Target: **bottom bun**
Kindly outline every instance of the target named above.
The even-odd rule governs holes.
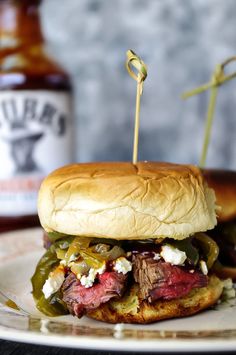
[[[134,284],[131,288],[121,299],[105,303],[95,310],[88,312],[87,316],[94,319],[110,323],[136,323],[145,324],[154,322],[165,319],[172,318],[189,316],[199,312],[215,304],[221,295],[223,288],[222,282],[215,276],[210,276],[208,286],[202,288],[194,289],[186,296],[179,299],[171,300],[159,300],[151,304],[146,301],[139,301],[137,294],[138,294],[138,285]]]

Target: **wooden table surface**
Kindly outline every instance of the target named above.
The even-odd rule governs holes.
[[[98,351],[92,351],[80,349],[70,349],[54,347],[34,345],[22,343],[8,341],[0,340],[0,355],[32,355],[30,354],[37,355],[79,355],[77,354],[84,355],[119,355],[122,353],[118,352]],[[121,354],[127,354],[131,355],[138,354],[140,355],[142,353],[131,352],[127,353],[125,352]]]
[[[147,354],[149,353],[132,352],[126,353],[128,352],[120,352],[98,351],[92,351],[80,349],[70,349],[54,347],[42,346],[27,344],[0,340],[0,354],[3,355],[32,355],[30,354],[37,355],[122,355],[120,354],[127,355],[139,355]],[[218,352],[210,353],[208,354],[221,355],[225,354],[230,355],[236,355],[236,351],[232,352]],[[196,355],[202,355],[205,353],[194,353]],[[163,353],[163,355],[172,355],[169,353]],[[187,352],[183,354],[188,354]]]

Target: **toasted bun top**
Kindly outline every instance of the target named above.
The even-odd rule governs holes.
[[[47,232],[55,231],[71,235],[89,236],[119,239],[143,239],[165,237],[169,237],[177,239],[182,239],[196,232],[212,229],[216,225],[215,206],[215,196],[213,191],[206,186],[199,168],[189,165],[178,165],[169,163],[147,162],[140,162],[135,165],[127,162],[106,162],[104,163],[92,163],[76,164],[63,167],[50,174],[43,182],[39,192],[38,207],[39,217],[42,225]]]
[[[226,222],[231,220],[236,219],[236,171],[225,170],[215,169],[203,169],[203,174],[209,186],[215,190],[216,198],[216,204],[220,207],[218,212],[217,210],[218,220],[220,222]]]

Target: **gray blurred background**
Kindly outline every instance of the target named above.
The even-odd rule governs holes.
[[[141,118],[139,156],[139,160],[161,160],[184,163],[198,163],[202,146],[205,118],[209,96],[208,92],[184,101],[180,97],[182,92],[196,87],[208,81],[216,65],[232,55],[236,55],[236,0],[68,0],[64,1],[52,0],[44,0],[41,10],[43,26],[49,50],[67,70],[71,74],[75,91],[75,106],[77,137],[77,161],[110,160],[132,160],[132,154],[136,83],[125,70],[126,51],[130,48],[140,55],[148,66],[148,76],[144,84],[144,92],[141,102]],[[236,79],[220,88],[212,136],[207,161],[208,166],[215,167],[236,168]],[[236,64],[228,68],[231,72],[236,70]]]

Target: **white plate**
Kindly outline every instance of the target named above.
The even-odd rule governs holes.
[[[26,342],[44,345],[50,345],[77,348],[107,350],[156,352],[165,351],[169,352],[192,351],[229,351],[236,350],[236,307],[227,307],[219,309],[212,309],[191,317],[181,319],[169,320],[150,325],[111,325],[91,320],[85,317],[80,320],[71,316],[66,316],[54,318],[48,318],[39,313],[36,309],[32,298],[30,278],[40,257],[44,251],[42,247],[42,230],[38,228],[22,231],[7,233],[0,236],[0,338],[9,340]],[[12,300],[21,308],[20,312],[6,305],[7,298]]]

